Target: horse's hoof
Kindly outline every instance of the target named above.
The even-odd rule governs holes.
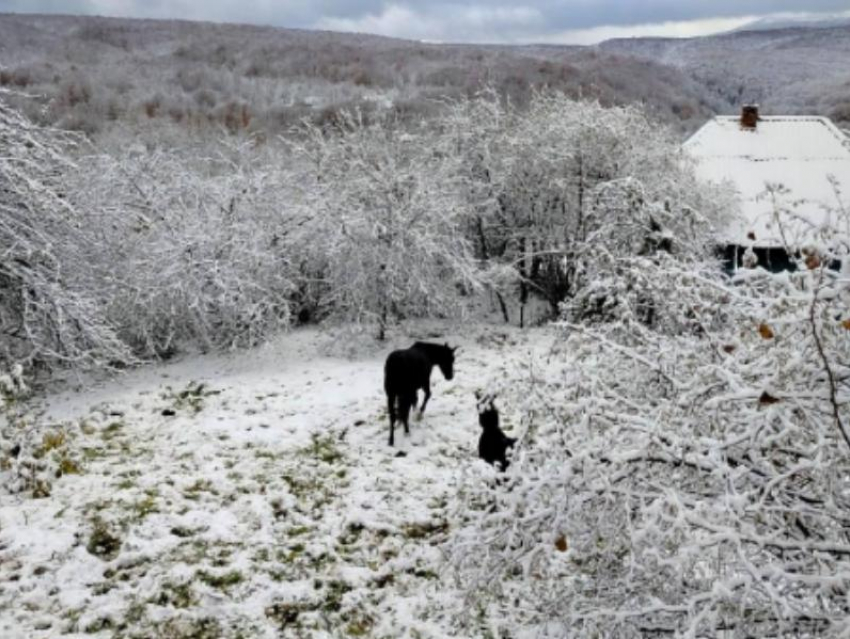
[[[422,411],[418,411],[415,418],[417,422],[421,422],[423,418],[423,413]]]
[[[397,451],[395,455],[396,458],[402,458],[407,456],[407,453],[403,451]]]

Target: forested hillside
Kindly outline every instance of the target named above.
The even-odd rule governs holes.
[[[809,114],[826,115],[840,122],[850,122],[850,25],[827,28],[812,28],[756,29],[703,38],[683,39],[637,39],[608,41],[600,46],[603,51],[638,57],[675,68],[705,87],[713,99],[734,108],[743,102],[760,102],[765,114]]]
[[[765,113],[815,113],[850,122],[850,27],[776,29],[738,32],[709,38],[613,40],[596,47],[534,45],[526,46],[440,45],[365,35],[208,23],[0,14],[0,85],[44,97],[43,101],[24,100],[20,105],[31,118],[92,134],[110,130],[118,123],[140,126],[174,124],[183,129],[205,131],[208,127],[278,133],[307,118],[317,123],[332,121],[341,110],[355,107],[366,113],[389,110],[407,122],[437,113],[444,99],[471,95],[490,86],[521,105],[535,88],[550,87],[576,97],[596,98],[609,105],[643,102],[656,117],[685,132],[692,131],[713,113],[734,113],[742,101],[761,101]]]
[[[527,101],[533,88],[550,87],[575,97],[597,98],[608,105],[642,102],[660,118],[683,129],[692,129],[725,105],[681,72],[654,62],[582,47],[522,47],[428,44],[373,36],[236,25],[6,14],[0,16],[0,85],[48,97],[48,102],[22,104],[30,117],[92,134],[108,130],[117,122],[138,125],[172,123],[195,130],[212,125],[233,131],[244,130],[278,133],[308,117],[318,123],[332,119],[342,108],[357,107],[365,113],[388,109],[406,121],[435,113],[446,98],[469,96],[490,85],[519,105]]]

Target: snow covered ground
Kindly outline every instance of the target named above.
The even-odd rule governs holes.
[[[13,473],[31,449],[13,461],[5,451],[0,492],[0,636],[5,638],[70,636],[193,637],[453,636],[453,618],[467,613],[445,572],[440,545],[450,531],[449,513],[460,476],[477,458],[478,425],[473,391],[503,378],[506,371],[546,352],[552,338],[549,329],[524,331],[502,326],[475,326],[444,335],[440,327],[400,336],[391,343],[343,352],[326,333],[298,330],[256,350],[224,356],[202,356],[135,371],[101,383],[55,393],[28,409],[23,422],[38,425],[38,456],[56,461],[64,473],[41,490],[13,491]],[[435,337],[461,345],[454,381],[447,382],[436,369],[432,376],[433,397],[422,422],[412,422],[410,437],[397,430],[395,449],[387,446],[388,429],[382,382],[383,359],[392,348]],[[3,424],[6,434],[19,426]]]

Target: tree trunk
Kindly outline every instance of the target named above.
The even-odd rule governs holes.
[[[489,262],[490,257],[485,232],[484,234],[483,221],[480,215],[476,220],[482,258],[485,262]],[[506,323],[510,323],[510,319],[507,307],[503,297],[499,291],[494,289],[503,317]]]

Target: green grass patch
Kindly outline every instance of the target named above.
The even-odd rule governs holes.
[[[119,490],[128,490],[136,487],[136,483],[133,479],[129,478],[122,478],[114,487]]]
[[[302,453],[312,457],[326,464],[334,464],[343,460],[345,456],[337,449],[335,438],[331,435],[321,436],[317,434],[313,434],[311,438],[311,444],[302,450]]]
[[[101,431],[101,435],[103,439],[107,441],[111,441],[120,434],[124,427],[123,423],[119,421],[114,421],[109,424]]]
[[[183,495],[186,499],[195,500],[199,500],[201,493],[208,493],[212,495],[219,495],[218,491],[214,489],[211,481],[207,479],[199,479],[183,490]]]
[[[219,621],[211,617],[196,618],[188,617],[175,617],[156,625],[150,633],[143,636],[167,639],[219,639],[226,635]]]
[[[84,629],[84,633],[93,634],[113,629],[114,627],[114,622],[108,617],[100,617],[89,623]]]
[[[300,544],[295,544],[286,550],[280,551],[278,553],[278,560],[282,563],[293,563],[303,554],[306,549],[304,545],[299,543]]]
[[[150,599],[149,603],[160,606],[169,606],[180,609],[184,609],[192,607],[197,604],[197,598],[190,583],[176,584],[168,582],[163,585],[159,593]]]
[[[91,554],[107,561],[114,559],[118,554],[122,545],[122,540],[118,536],[104,521],[99,518],[95,518],[92,523],[92,528],[86,546],[87,551]]]
[[[345,628],[345,631],[348,636],[355,637],[363,637],[368,636],[375,622],[369,616],[363,616],[349,622]]]
[[[403,533],[406,538],[419,540],[428,538],[437,535],[444,534],[448,531],[449,527],[448,523],[444,521],[442,522],[431,522],[408,524],[403,527]]]
[[[265,616],[275,622],[281,631],[300,628],[300,617],[302,613],[315,611],[315,607],[305,602],[295,602],[289,603],[279,602],[273,604],[265,609]]]
[[[241,572],[233,570],[220,575],[217,575],[201,570],[196,573],[197,578],[211,587],[221,590],[226,590],[242,582],[245,579]]]
[[[171,387],[167,387],[165,391],[161,394],[162,398],[170,403],[170,406],[164,410],[170,409],[173,411],[185,411],[195,415],[204,409],[204,399],[210,396],[217,395],[222,392],[218,390],[208,389],[204,383],[190,382],[185,388],[179,391],[174,391]]]
[[[339,543],[343,545],[350,545],[354,544],[359,540],[364,528],[363,524],[357,523],[350,523],[339,537]]]
[[[156,499],[153,495],[147,495],[142,499],[131,504],[129,509],[132,513],[135,520],[140,521],[147,517],[150,514],[160,512],[158,506]]]
[[[178,525],[171,528],[169,532],[173,535],[180,538],[186,538],[194,536],[199,533],[204,531],[206,529],[205,527],[193,528],[186,526],[182,526]]]
[[[67,456],[63,455],[58,463],[57,473],[57,478],[64,475],[75,474],[79,474],[83,473],[81,464],[77,461]]]
[[[340,580],[331,580],[325,584],[324,591],[324,598],[321,607],[322,610],[329,613],[334,612],[339,612],[342,607],[342,600],[345,594],[352,590],[352,586],[345,582]],[[319,580],[320,587],[322,582]]]

